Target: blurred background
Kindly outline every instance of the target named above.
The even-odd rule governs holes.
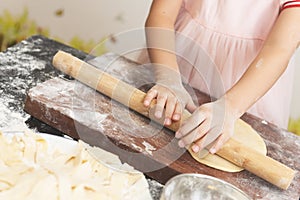
[[[4,51],[8,47],[15,44],[28,37],[35,34],[41,34],[69,45],[88,53],[92,51],[96,55],[100,55],[106,52],[111,51],[116,52],[119,46],[117,34],[131,30],[135,30],[143,27],[151,2],[151,0],[132,0],[128,1],[120,0],[61,0],[54,1],[44,0],[0,0],[0,51]],[[300,73],[300,67],[297,67],[295,73],[294,92],[291,107],[291,115],[290,119],[289,130],[300,135],[300,81],[297,77]],[[297,66],[300,66],[300,49],[295,54]]]

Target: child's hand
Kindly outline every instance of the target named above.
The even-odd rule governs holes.
[[[184,147],[192,144],[192,148],[194,152],[198,152],[204,148],[208,145],[211,144],[209,151],[213,154],[217,152],[234,133],[234,126],[235,122],[239,117],[234,110],[230,108],[227,103],[225,106],[225,100],[221,99],[211,103],[204,104],[196,109],[195,110],[190,118],[186,120],[176,133],[175,137],[180,139],[178,143],[180,147]]]
[[[151,101],[156,98],[157,99],[157,103],[154,114],[156,118],[160,119],[162,117],[164,109],[165,107],[165,116],[164,125],[171,125],[172,121],[176,121],[180,120],[181,116],[182,113],[185,107],[189,110],[195,110],[196,108],[195,104],[194,104],[190,95],[185,89],[180,82],[180,83],[175,84],[175,83],[170,84],[169,86],[160,84],[158,84],[153,87],[148,91],[144,100],[144,105],[148,107],[149,106]]]

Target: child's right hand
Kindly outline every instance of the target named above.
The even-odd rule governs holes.
[[[153,99],[157,99],[157,104],[154,112],[154,116],[159,119],[163,117],[163,112],[165,108],[165,116],[164,125],[171,125],[172,121],[180,121],[182,113],[185,108],[188,110],[195,110],[196,106],[193,101],[190,95],[186,90],[181,83],[181,81],[176,83],[174,80],[173,83],[167,84],[169,85],[158,83],[148,91],[144,100],[144,104],[147,108]]]

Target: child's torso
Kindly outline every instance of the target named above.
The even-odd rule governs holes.
[[[238,37],[253,39],[262,39],[266,38],[273,24],[278,16],[279,11],[280,7],[280,0],[184,0],[181,10],[181,12],[185,12],[191,15],[191,16],[196,22],[209,29],[215,30],[215,31]]]

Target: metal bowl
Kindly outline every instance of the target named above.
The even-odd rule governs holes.
[[[248,196],[242,191],[236,187],[224,181],[211,176],[204,175],[200,174],[182,174],[176,176],[172,178],[166,183],[161,196],[160,200],[221,200],[251,200],[249,196]]]

